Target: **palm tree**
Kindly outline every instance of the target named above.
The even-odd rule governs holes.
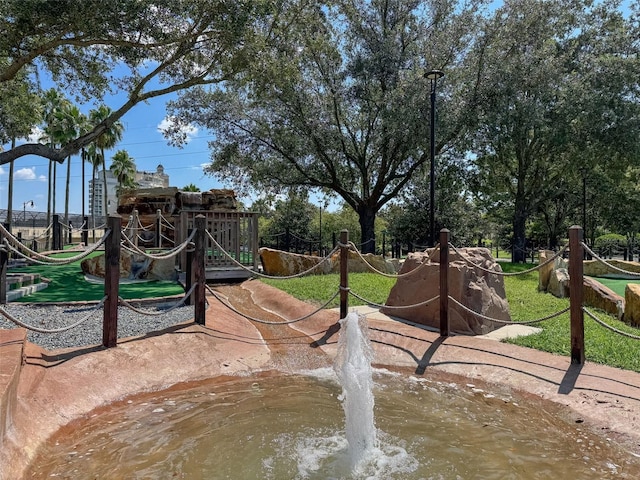
[[[107,188],[106,167],[104,151],[106,149],[112,148],[121,140],[124,128],[120,121],[117,121],[106,127],[105,131],[95,140],[96,147],[100,149],[102,161],[103,175],[104,199],[103,204],[104,208],[103,212],[106,218],[107,212],[107,203],[108,197]],[[105,120],[113,112],[108,106],[102,105],[96,109],[90,111],[89,116],[91,122],[93,126],[97,125]]]
[[[64,144],[80,135],[83,123],[86,123],[86,117],[82,114],[77,106],[69,104],[65,104],[54,114],[55,120],[53,134],[59,144]],[[68,226],[69,212],[70,182],[71,164],[71,155],[67,159],[66,185],[65,192],[65,204],[64,223]],[[55,191],[55,182],[54,184],[54,193]]]
[[[52,88],[46,91],[42,100],[43,106],[43,118],[45,123],[43,139],[50,143],[52,148],[59,144],[63,137],[62,132],[58,125],[59,119],[56,114],[70,102],[56,90]],[[55,187],[56,163],[50,160],[49,163],[47,214],[46,220],[48,225],[51,221],[51,212],[55,213]],[[49,243],[49,236],[47,239],[47,247]]]
[[[195,185],[196,184],[190,183],[182,188],[182,191],[189,192],[200,192],[200,188]]]
[[[110,169],[116,178],[118,183],[116,190],[118,197],[124,189],[131,188],[135,188],[136,185],[135,180],[136,166],[133,158],[128,153],[126,150],[118,150],[112,158],[112,162]]]

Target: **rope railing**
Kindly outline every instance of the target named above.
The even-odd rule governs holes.
[[[583,311],[587,314],[587,316],[603,327],[619,335],[636,340],[640,340],[640,336],[631,334],[623,331],[612,326],[606,323],[600,319],[585,307],[583,307]]]
[[[105,295],[96,306],[92,309],[90,313],[80,320],[70,325],[63,327],[52,329],[46,329],[34,326],[20,320],[12,315],[4,308],[0,306],[0,312],[5,318],[18,326],[34,332],[46,334],[53,334],[67,331],[77,327],[88,320],[98,309],[102,307],[107,299]]]
[[[117,306],[121,305],[143,315],[159,316],[185,304],[192,304],[195,309],[195,322],[204,326],[205,289],[209,291],[217,300],[235,313],[253,322],[275,325],[287,325],[305,320],[326,308],[340,296],[340,317],[346,316],[350,296],[365,304],[384,309],[390,312],[425,307],[436,301],[440,301],[440,334],[448,337],[448,313],[450,308],[454,308],[460,313],[503,325],[532,325],[556,318],[570,311],[572,351],[572,363],[584,362],[584,331],[581,318],[584,312],[596,321],[615,333],[636,339],[640,338],[607,325],[583,307],[582,278],[583,252],[587,251],[599,260],[604,262],[582,243],[580,227],[572,227],[569,231],[569,244],[544,262],[533,268],[510,274],[496,271],[476,263],[449,242],[449,230],[442,230],[438,244],[415,269],[403,274],[390,274],[382,272],[369,263],[354,243],[349,241],[347,230],[341,233],[340,241],[332,251],[307,270],[292,275],[280,276],[267,275],[255,270],[255,258],[251,256],[254,268],[249,268],[224,248],[209,231],[204,217],[197,215],[194,219],[194,227],[184,242],[161,254],[151,254],[138,247],[134,240],[122,234],[120,217],[112,217],[102,239],[88,252],[64,259],[52,258],[27,248],[0,225],[0,232],[3,236],[4,251],[28,252],[33,257],[24,257],[31,261],[41,261],[56,265],[70,263],[86,256],[105,243],[105,253],[111,260],[105,259],[105,296],[99,305],[104,307],[103,344],[109,348],[117,344]],[[474,311],[448,293],[449,250],[454,251],[468,264],[491,275],[506,276],[523,275],[540,269],[560,257],[569,249],[570,307],[540,318],[515,321],[496,318]],[[219,252],[233,264],[249,272],[253,276],[276,280],[284,280],[302,277],[319,269],[339,252],[340,270],[340,286],[324,304],[310,313],[298,318],[275,322],[253,317],[234,307],[229,300],[206,285],[205,264],[207,253],[213,247],[216,258]],[[113,260],[123,251],[137,254],[152,259],[169,259],[192,247],[189,263],[192,272],[187,276],[187,291],[181,299],[164,311],[150,311],[135,306],[118,295],[119,262]],[[374,302],[351,290],[348,285],[348,266],[351,249],[373,272],[386,277],[399,278],[414,274],[427,264],[436,265],[430,261],[435,260],[440,272],[439,293],[432,298],[410,305],[387,305]],[[60,329],[41,329],[34,326],[33,331],[44,333],[56,333],[80,325],[81,321]],[[640,275],[609,265],[614,270],[635,275]],[[29,327],[28,323],[17,319],[19,326]]]
[[[0,226],[0,231],[6,235],[3,241],[3,245],[19,256],[31,262],[43,265],[66,265],[83,259],[96,251],[103,245],[110,234],[112,230],[107,230],[102,237],[95,245],[79,254],[71,257],[59,258],[41,254],[31,249],[24,245],[16,238],[4,229],[4,227]],[[66,253],[65,249],[51,253],[53,254]]]
[[[403,305],[395,305],[379,304],[365,298],[354,292],[350,289],[346,289],[349,293],[349,294],[368,305],[378,308],[382,308],[390,310],[405,310],[411,308],[426,306],[440,298],[440,295],[436,295],[436,296],[432,298],[415,304]]]
[[[640,272],[634,272],[623,269],[613,265],[600,257],[583,242],[582,245],[586,252],[590,255],[600,263],[613,270],[619,273],[640,278]]]
[[[296,319],[286,320],[282,322],[271,322],[248,315],[238,310],[229,303],[228,298],[224,297],[207,286],[207,290],[222,304],[235,313],[253,322],[269,325],[287,325],[300,322],[307,319],[328,307],[335,298],[339,295],[340,291],[338,289],[329,300],[312,312],[297,318]],[[225,300],[221,299],[225,298]]]
[[[250,272],[256,277],[277,280],[283,280],[302,277],[311,273],[322,266],[322,264],[330,260],[332,255],[339,250],[339,246],[337,246],[316,264],[308,269],[293,275],[283,276],[274,276],[261,273],[244,265],[227,252],[214,238],[208,230],[206,233],[213,244],[223,255],[240,268]]]
[[[143,256],[144,257],[157,260],[168,259],[176,256],[191,244],[196,233],[195,228],[185,241],[162,254],[149,254],[135,245],[130,239],[123,235],[122,248],[130,253]]]
[[[170,230],[175,230],[175,226],[161,213],[160,214],[161,226],[163,226],[169,229]]]
[[[428,262],[423,262],[414,269],[408,272],[401,274],[391,274],[381,271],[377,269],[367,261],[357,247],[353,242],[349,242],[347,246],[356,253],[359,257],[365,264],[369,270],[373,272],[388,278],[402,278],[410,276],[420,271],[421,268],[428,264],[432,260],[439,245],[438,243],[434,249],[434,250],[428,258]],[[337,247],[343,246],[339,242]]]
[[[159,311],[152,311],[141,309],[133,305],[129,302],[119,296],[118,298],[120,305],[121,305],[137,313],[148,316],[159,316],[167,314],[172,311],[178,308],[183,306],[185,303],[191,296],[197,286],[194,284],[190,289],[184,296],[172,305],[166,309]]]
[[[471,314],[479,318],[501,324],[506,325],[530,325],[540,323],[560,316],[570,311],[570,307],[561,310],[541,318],[530,320],[519,321],[499,319],[487,316],[473,310],[463,304],[450,295],[449,300],[466,312]]]
[[[562,255],[569,248],[566,246],[542,263],[528,269],[517,272],[513,272],[509,273],[505,272],[499,272],[485,267],[470,260],[467,255],[466,255],[453,245],[449,243],[449,247],[453,249],[466,263],[472,266],[488,273],[495,274],[499,276],[509,277],[513,276],[524,275],[539,270],[549,264]]]

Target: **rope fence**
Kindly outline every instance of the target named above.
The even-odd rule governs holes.
[[[449,336],[449,309],[502,325],[531,325],[551,320],[569,312],[571,328],[571,359],[573,363],[583,363],[585,358],[584,345],[584,314],[616,334],[640,341],[640,336],[627,333],[606,324],[583,306],[583,258],[585,251],[598,261],[618,272],[640,277],[640,273],[630,272],[608,263],[589,249],[582,240],[583,233],[581,227],[570,227],[569,232],[569,244],[542,263],[521,272],[509,273],[494,270],[476,262],[465,252],[450,243],[450,232],[444,228],[440,233],[439,243],[429,252],[429,256],[410,271],[400,274],[390,274],[374,267],[348,237],[348,232],[343,230],[335,248],[309,268],[294,275],[278,276],[268,275],[244,265],[232,254],[226,251],[206,227],[205,216],[195,215],[192,232],[180,243],[161,253],[149,253],[138,246],[131,232],[144,228],[135,214],[125,228],[121,228],[121,216],[110,217],[103,236],[97,244],[72,257],[61,259],[41,254],[26,247],[0,224],[0,273],[5,276],[0,280],[5,283],[8,253],[19,255],[31,262],[49,265],[61,265],[77,261],[103,247],[105,252],[105,295],[95,309],[103,308],[103,346],[114,347],[117,343],[117,310],[118,304],[142,315],[161,315],[181,306],[189,305],[194,307],[194,323],[204,325],[207,303],[206,292],[234,313],[254,322],[273,325],[286,325],[306,320],[329,306],[339,297],[340,318],[346,317],[350,295],[363,303],[391,311],[399,311],[411,308],[423,308],[439,301],[440,336]],[[473,310],[449,294],[449,252],[454,252],[470,266],[492,275],[505,276],[525,275],[543,268],[569,252],[570,307],[537,319],[514,321],[491,317]],[[274,322],[250,316],[234,307],[228,299],[208,286],[206,282],[205,257],[209,248],[224,255],[232,264],[249,272],[253,277],[282,280],[302,277],[317,272],[328,262],[339,259],[339,286],[328,301],[313,311],[299,318]],[[138,308],[118,295],[121,252],[138,255],[150,260],[169,260],[186,251],[190,260],[184,296],[164,311],[154,311]],[[373,273],[387,277],[400,278],[416,274],[427,264],[438,263],[439,279],[439,294],[411,305],[385,305],[370,301],[349,288],[349,257],[352,252]],[[36,327],[12,316],[0,306],[0,313],[17,325],[41,333],[55,333],[80,326],[86,319],[62,328],[48,330]],[[158,211],[158,224],[168,221]],[[0,293],[6,299],[6,289]]]

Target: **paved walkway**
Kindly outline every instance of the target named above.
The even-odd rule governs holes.
[[[0,480],[18,479],[40,444],[61,427],[97,408],[137,393],[160,390],[179,383],[272,370],[289,373],[306,368],[331,365],[336,351],[338,313],[334,311],[322,311],[306,320],[279,327],[249,321],[228,309],[211,296],[204,326],[186,324],[140,338],[120,339],[117,348],[107,349],[97,346],[49,353],[29,343],[12,354],[14,370],[23,353],[25,360],[16,383],[12,383],[18,399],[7,406],[8,428],[0,452]],[[510,345],[488,338],[457,336],[442,338],[435,332],[380,315],[363,307],[357,307],[360,313],[367,314],[370,336],[375,352],[375,365],[410,375],[453,381],[492,392],[525,397],[530,401],[550,401],[557,405],[562,419],[581,424],[619,442],[630,451],[631,462],[640,452],[640,374],[593,364],[571,365],[568,358]],[[258,281],[247,281],[240,286],[220,288],[220,292],[245,314],[272,322],[298,318],[313,311],[312,307]],[[0,336],[0,356],[3,369],[11,370],[10,362],[4,359],[8,348],[16,349],[16,339],[6,346]]]

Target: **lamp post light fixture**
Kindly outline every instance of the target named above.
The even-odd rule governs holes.
[[[28,205],[32,208],[34,207],[34,203],[33,200],[30,200],[23,203],[23,221],[26,222],[26,206]]]
[[[424,75],[430,82],[430,100],[431,104],[430,119],[430,216],[429,239],[429,246],[434,247],[435,245],[435,110],[436,88],[438,79],[442,78],[445,74],[440,70],[430,70]]]

